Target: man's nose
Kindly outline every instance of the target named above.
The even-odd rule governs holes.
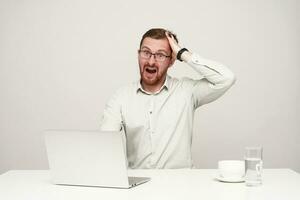
[[[149,59],[149,64],[151,65],[155,63],[156,62],[155,57],[156,56],[152,54],[150,58]]]

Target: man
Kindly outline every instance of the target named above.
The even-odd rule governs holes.
[[[194,111],[201,105],[214,101],[226,92],[235,81],[233,73],[227,68],[219,63],[202,58],[198,55],[180,47],[177,40],[176,35],[164,29],[151,29],[143,35],[138,52],[138,59],[141,79],[137,82],[133,83],[118,90],[106,105],[103,116],[101,130],[119,130],[123,129],[126,139],[128,164],[130,168],[193,168],[191,152]],[[204,78],[197,80],[193,80],[189,78],[178,79],[168,76],[167,71],[175,62],[176,58],[187,63],[189,65]]]

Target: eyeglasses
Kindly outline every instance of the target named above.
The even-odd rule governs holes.
[[[138,51],[141,57],[145,59],[150,59],[153,54],[155,60],[159,62],[162,62],[166,60],[166,59],[172,57],[167,55],[166,55],[162,53],[151,53],[150,51],[146,50],[140,50]]]

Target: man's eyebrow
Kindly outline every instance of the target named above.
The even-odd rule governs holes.
[[[167,51],[166,51],[162,49],[159,50],[155,53],[163,53],[167,54]],[[145,49],[151,51],[151,49],[146,46],[142,46],[141,49]]]
[[[156,52],[163,53],[167,54],[167,51],[163,50],[159,50]]]
[[[143,49],[152,50],[146,46],[142,46],[141,49]]]

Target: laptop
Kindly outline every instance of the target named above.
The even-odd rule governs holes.
[[[51,177],[53,184],[66,185],[92,186],[118,188],[130,188],[146,182],[151,179],[147,177],[128,177],[127,172],[127,160],[121,132],[99,131],[88,131],[54,130],[47,130],[45,133],[45,141]]]

